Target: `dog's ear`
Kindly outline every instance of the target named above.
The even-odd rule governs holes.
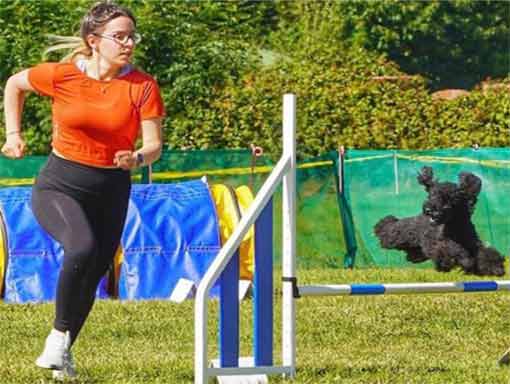
[[[424,186],[427,192],[430,188],[434,183],[433,178],[433,171],[431,167],[424,166],[421,170],[417,177],[418,183]]]
[[[458,181],[459,187],[465,194],[469,198],[476,198],[479,194],[481,190],[482,183],[481,179],[477,176],[471,173],[467,172],[461,172],[458,177],[459,183]]]
[[[461,172],[458,177],[459,181],[459,188],[461,192],[467,200],[468,208],[471,215],[474,211],[474,209],[477,201],[477,197],[481,190],[482,183],[480,178],[475,175],[471,173],[465,172]]]

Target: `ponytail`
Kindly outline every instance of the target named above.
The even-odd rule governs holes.
[[[51,44],[44,52],[45,56],[52,52],[63,50],[72,50],[59,61],[64,62],[68,62],[73,61],[84,58],[88,58],[92,56],[92,52],[91,48],[87,45],[81,37],[73,36],[67,36],[51,35],[46,35]]]

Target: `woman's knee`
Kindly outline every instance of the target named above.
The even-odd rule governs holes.
[[[74,241],[70,241],[68,245],[64,247],[64,269],[67,269],[72,272],[81,274],[93,270],[97,268],[96,264],[97,262],[98,245],[94,238],[85,236]]]

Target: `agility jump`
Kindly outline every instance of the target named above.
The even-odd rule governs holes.
[[[222,248],[202,279],[197,289],[195,305],[195,384],[207,384],[209,377],[239,376],[238,381],[244,383],[261,381],[250,381],[250,376],[281,374],[294,378],[296,370],[296,323],[295,300],[300,297],[308,296],[362,295],[491,292],[501,290],[510,291],[510,280],[488,281],[384,284],[298,285],[296,275],[296,139],[296,97],[292,93],[283,96],[283,154],[234,232]],[[220,298],[220,352],[219,367],[209,365],[207,329],[207,301],[211,288],[218,279],[227,279],[221,274],[226,273],[236,278],[234,255],[246,233],[253,224],[257,225],[259,216],[265,217],[265,224],[271,205],[271,196],[282,182],[282,236],[282,366],[273,365],[272,344],[272,280],[272,261],[267,259],[272,258],[271,247],[266,248],[266,252],[255,252],[254,301],[254,359],[245,367],[245,360],[239,358],[238,307],[235,288],[232,294],[228,289],[224,289],[225,294],[229,299]],[[224,286],[236,287],[238,283]],[[227,318],[235,319],[227,324]],[[272,240],[266,242],[272,245]]]

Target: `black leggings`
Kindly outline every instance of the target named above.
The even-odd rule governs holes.
[[[112,263],[116,251],[119,245],[126,216],[131,186],[130,172],[119,169],[107,169],[88,166],[64,159],[51,153],[47,163],[40,173],[33,188],[32,201],[33,210],[38,222],[64,248],[64,258],[57,285],[54,328],[60,331],[70,331],[73,344],[78,335],[93,305],[98,284]]]

